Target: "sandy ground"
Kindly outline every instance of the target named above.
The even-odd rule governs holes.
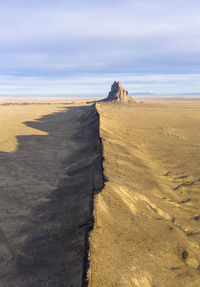
[[[90,98],[84,97],[60,97],[1,97],[0,95],[0,104],[29,104],[33,103],[34,104],[58,104],[71,104],[71,103],[75,104],[79,103],[77,104],[88,102],[92,102],[101,98],[97,97],[88,97]]]
[[[70,106],[64,107],[60,105],[21,105],[6,105],[0,106],[0,220],[0,287],[72,287],[81,287],[86,286],[87,256],[88,250],[88,233],[93,223],[92,211],[93,205],[92,197],[102,188],[101,149],[99,137],[99,118],[94,106]]]
[[[22,98],[13,105],[0,101],[0,283],[0,287],[62,287],[66,286],[80,287],[87,286],[85,279],[87,269],[88,233],[93,224],[92,213],[93,206],[92,197],[96,194],[94,204],[95,208],[94,213],[95,225],[90,237],[90,266],[88,277],[91,287],[131,286],[136,287],[199,287],[200,281],[200,101],[156,100],[145,100],[141,103],[131,105],[98,103],[97,107],[100,117],[100,134],[103,146],[105,185],[100,194],[103,181],[101,167],[101,149],[99,139],[99,119],[94,107],[77,103],[66,106],[60,101],[41,104],[41,99],[30,104],[32,100],[26,104]]]
[[[200,101],[153,101],[130,105],[98,103],[97,108],[100,115],[100,134],[102,138],[104,162],[104,173],[107,180],[103,191],[95,197],[95,225],[90,238],[90,268],[88,275],[91,287],[131,286],[136,287],[177,287],[181,286],[194,287],[200,287],[200,149]]]
[[[47,135],[47,133],[38,129],[35,129],[26,125],[25,122],[30,121],[36,120],[42,116],[48,114],[54,113],[60,111],[64,109],[63,105],[56,104],[50,105],[46,104],[44,105],[38,104],[30,105],[23,105],[19,104],[15,105],[9,104],[11,105],[0,105],[0,151],[9,152],[14,152],[16,149],[18,144],[17,141],[17,135],[30,135],[34,134],[37,135]]]

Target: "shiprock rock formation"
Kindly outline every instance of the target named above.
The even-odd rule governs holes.
[[[111,92],[110,90],[108,97],[104,100],[107,101],[114,101],[128,103],[134,102],[131,96],[128,95],[128,91],[124,89],[119,81],[117,83],[115,80],[111,87]]]

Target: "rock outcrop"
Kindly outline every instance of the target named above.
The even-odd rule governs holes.
[[[111,87],[111,92],[110,90],[108,97],[104,100],[107,101],[115,101],[119,102],[130,103],[134,102],[131,96],[128,95],[128,91],[127,91],[124,89],[119,81],[117,83],[115,80]]]

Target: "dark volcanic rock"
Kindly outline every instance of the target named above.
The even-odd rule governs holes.
[[[108,97],[104,100],[107,101],[116,101],[120,102],[129,103],[133,102],[133,101],[132,97],[128,95],[128,91],[127,91],[124,89],[119,81],[118,82],[114,81],[113,85],[112,83],[111,92],[110,90]]]

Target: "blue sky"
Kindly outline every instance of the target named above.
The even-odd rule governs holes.
[[[76,0],[71,1],[63,0],[0,0],[0,95],[33,95],[44,96],[81,94],[88,95],[107,95],[113,80],[120,80],[129,93],[140,93],[144,92],[157,93],[200,93],[200,1],[196,0],[120,0],[88,0],[84,1]]]

